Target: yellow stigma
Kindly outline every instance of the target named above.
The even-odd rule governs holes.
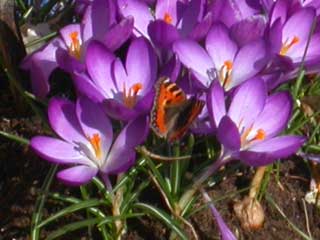
[[[69,47],[69,54],[79,60],[81,56],[81,47],[79,39],[78,32],[75,31],[75,32],[70,33],[69,36],[71,40],[71,43]]]
[[[221,83],[224,88],[228,87],[229,84],[230,86],[231,80],[231,74],[233,67],[233,62],[229,60],[227,60],[227,62],[226,60],[220,69],[219,74],[219,75]]]
[[[298,43],[299,43],[300,39],[296,36],[294,36],[292,40],[288,42],[288,40],[286,41],[285,42],[282,46],[281,50],[280,51],[280,55],[284,56],[285,55],[286,55],[288,51],[289,51],[291,47]]]
[[[129,108],[133,108],[135,106],[137,99],[138,93],[143,87],[141,83],[137,83],[130,87],[128,91],[128,93],[125,84],[125,82],[123,85],[123,101],[125,105]]]
[[[97,132],[95,135],[94,133],[92,137],[89,137],[89,140],[95,152],[96,156],[96,157],[100,159],[102,155],[101,146],[101,139],[99,134]]]
[[[172,16],[168,13],[165,13],[164,16],[164,21],[168,24],[172,24],[173,18],[172,20]]]

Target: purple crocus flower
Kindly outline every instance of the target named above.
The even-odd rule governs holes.
[[[134,26],[136,35],[145,37],[152,40],[155,45],[160,48],[169,49],[174,41],[181,37],[190,37],[196,40],[198,40],[204,37],[210,28],[212,20],[210,12],[205,15],[206,1],[202,0],[193,0],[189,1],[183,0],[173,0],[169,1],[165,0],[158,0],[156,4],[153,16],[147,3],[141,0],[118,0],[119,11],[124,17],[133,16],[135,20]]]
[[[75,83],[78,91],[87,96],[93,100],[104,104],[107,114],[113,118],[125,121],[135,118],[140,114],[149,112],[153,99],[153,86],[156,80],[157,66],[157,60],[153,49],[149,43],[143,38],[138,38],[133,40],[127,52],[126,62],[125,67],[121,60],[117,58],[100,43],[94,41],[89,44],[85,61],[88,74],[80,73],[75,73]]]
[[[111,174],[117,174],[125,171],[134,164],[135,156],[135,146],[143,142],[146,136],[148,129],[148,125],[146,117],[141,117],[128,123],[121,131],[115,139],[113,136],[112,126],[109,119],[99,107],[85,97],[80,97],[75,104],[65,99],[55,98],[50,101],[48,111],[49,121],[51,126],[55,132],[61,139],[47,136],[37,136],[32,138],[31,143],[31,148],[44,159],[54,163],[66,165],[71,165],[71,167],[61,171],[57,175],[60,180],[70,185],[79,185],[87,183],[99,172],[104,176]]]
[[[113,51],[120,47],[130,36],[133,28],[133,18],[126,18],[117,23],[116,20],[116,9],[113,0],[96,0],[86,7],[86,11],[80,24],[71,24],[66,26],[60,30],[60,36],[56,38],[41,50],[26,58],[22,64],[22,68],[26,70],[31,70],[31,75],[33,90],[34,94],[39,97],[44,98],[49,91],[49,84],[48,79],[53,70],[59,66],[64,70],[71,73],[75,71],[84,71],[85,67],[83,63],[85,56],[87,46],[90,40],[97,40],[104,44],[110,51]]]
[[[251,42],[241,47],[238,46],[236,42],[229,33],[229,29],[222,23],[214,23],[206,38],[206,51],[199,44],[192,40],[186,39],[176,41],[173,46],[173,50],[177,55],[182,63],[189,69],[201,87],[207,88],[213,79],[217,78],[221,84],[227,91],[240,84],[246,80],[256,75],[265,66],[266,60],[266,49],[264,41],[262,39]]]
[[[226,107],[225,98],[223,89],[218,82],[214,82],[209,90],[207,102],[213,128],[216,128],[217,137],[223,147],[223,159],[239,159],[243,162],[251,166],[259,166],[266,165],[271,163],[279,158],[284,158],[296,152],[305,141],[305,138],[300,136],[278,136],[286,127],[290,118],[292,109],[292,99],[288,92],[279,92],[267,97],[267,90],[263,80],[260,78],[253,78],[240,86],[235,92],[227,112]]]

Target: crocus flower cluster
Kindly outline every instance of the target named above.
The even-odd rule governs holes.
[[[65,182],[74,185],[80,185],[86,183],[99,173],[102,177],[126,171],[135,162],[135,146],[143,144],[149,132],[149,121],[156,121],[160,124],[170,124],[173,116],[180,116],[175,112],[188,113],[193,118],[188,99],[201,98],[206,104],[201,113],[191,127],[192,131],[207,135],[214,135],[221,144],[224,159],[237,159],[250,166],[262,166],[295,153],[305,141],[304,137],[281,135],[288,125],[293,107],[293,102],[289,92],[276,92],[276,87],[283,83],[296,78],[301,65],[305,65],[306,73],[315,73],[320,71],[320,29],[315,26],[319,19],[319,1],[279,0],[246,1],[242,0],[170,0],[94,0],[90,1],[76,1],[78,12],[82,19],[80,23],[74,23],[62,28],[57,36],[41,49],[26,58],[22,63],[22,68],[30,71],[33,93],[40,98],[46,98],[50,90],[49,78],[55,68],[59,68],[68,73],[72,79],[78,96],[75,102],[65,99],[53,97],[50,102],[48,112],[50,125],[59,138],[41,136],[33,137],[31,147],[43,158],[70,167],[59,172],[58,177]],[[184,93],[181,102],[170,109],[163,106],[173,100],[168,98],[168,94],[154,102],[155,96],[159,96],[159,89],[155,89],[157,78],[168,77],[178,85],[170,88],[176,92],[179,85]],[[160,108],[159,115],[152,115],[160,119],[149,119],[150,110]],[[115,136],[111,120],[121,122]],[[185,121],[174,121],[176,125],[189,123],[187,115]]]

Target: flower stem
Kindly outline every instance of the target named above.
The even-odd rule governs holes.
[[[249,193],[249,197],[252,198],[256,198],[257,195],[260,189],[261,183],[263,179],[265,171],[266,171],[267,167],[268,166],[261,166],[263,167],[258,167],[254,176],[252,180]]]
[[[223,155],[206,169],[201,175],[196,178],[194,182],[188,190],[184,193],[180,199],[178,204],[178,208],[176,210],[178,215],[180,214],[187,205],[192,199],[194,195],[200,188],[203,183],[217,170],[222,166],[229,162],[232,159],[229,157],[227,157]]]

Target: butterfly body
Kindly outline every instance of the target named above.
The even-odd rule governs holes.
[[[181,88],[180,88],[174,83],[169,80],[169,78],[164,77],[160,78],[156,84],[156,95],[154,101],[153,107],[151,113],[151,127],[156,134],[162,138],[166,138],[170,143],[183,137],[193,122],[200,113],[204,105],[204,102],[193,97],[187,99],[186,95]]]

